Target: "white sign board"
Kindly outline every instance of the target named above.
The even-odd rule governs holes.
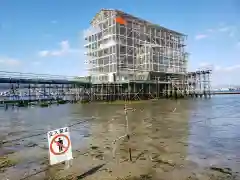
[[[49,151],[50,161],[50,165],[53,165],[61,162],[66,161],[73,159],[72,154],[72,149],[69,130],[68,126],[63,128],[58,129],[51,131],[49,131],[47,135],[48,135]]]

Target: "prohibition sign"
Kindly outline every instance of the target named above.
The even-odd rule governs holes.
[[[60,134],[56,136],[52,139],[50,146],[50,150],[52,154],[57,155],[61,155],[63,154],[69,149],[70,145],[70,141],[69,137],[63,134]],[[62,137],[66,138],[67,142],[67,146],[65,146],[59,143],[56,139]],[[56,144],[59,146],[63,146],[62,147],[64,150],[61,152],[55,152],[54,148],[53,150],[53,145]]]

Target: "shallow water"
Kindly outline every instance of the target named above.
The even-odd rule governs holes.
[[[240,110],[240,96],[236,95],[221,95],[206,99],[171,100],[147,101],[128,105],[130,109],[128,115],[130,131],[136,132],[132,140],[136,151],[142,148],[150,148],[150,145],[143,144],[159,144],[164,143],[168,148],[168,155],[173,159],[177,161],[175,154],[180,153],[185,159],[196,163],[198,167],[210,167],[210,166],[231,168],[234,173],[240,171]],[[6,111],[0,108],[0,140],[5,141],[36,134],[43,133],[42,135],[12,142],[6,143],[0,147],[0,156],[9,154],[17,160],[17,165],[4,170],[0,175],[0,179],[8,178],[13,180],[26,175],[26,171],[30,174],[40,169],[43,164],[47,162],[48,154],[47,131],[66,126],[78,122],[86,120],[85,122],[71,127],[71,138],[74,154],[76,150],[82,151],[90,146],[90,144],[99,144],[103,141],[109,144],[115,139],[123,134],[125,129],[123,125],[125,122],[124,109],[124,105],[94,103],[90,104],[76,104],[54,105],[48,108],[42,108],[38,107],[28,108],[10,109]],[[18,177],[13,175],[18,173]]]

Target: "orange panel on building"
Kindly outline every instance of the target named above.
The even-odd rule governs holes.
[[[124,19],[121,17],[117,17],[116,16],[115,21],[120,24],[125,25],[127,24],[125,19]]]

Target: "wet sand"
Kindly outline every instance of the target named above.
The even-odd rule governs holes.
[[[82,117],[87,117],[94,116],[95,118],[81,125],[71,128],[71,138],[73,145],[73,153],[74,159],[70,162],[72,167],[68,168],[63,164],[58,165],[48,168],[48,150],[45,136],[41,137],[37,143],[31,139],[5,146],[4,155],[13,161],[15,166],[5,168],[1,167],[0,179],[18,180],[31,174],[47,169],[47,170],[30,177],[27,179],[85,179],[89,180],[104,179],[114,180],[118,179],[131,180],[142,180],[146,179],[159,180],[179,180],[192,179],[196,180],[219,179],[240,179],[238,176],[238,171],[240,167],[238,163],[239,158],[238,154],[230,153],[231,154],[237,156],[227,164],[220,158],[227,159],[217,154],[221,152],[213,148],[208,147],[203,143],[209,139],[203,139],[210,136],[206,131],[206,127],[210,127],[209,123],[215,123],[206,118],[209,117],[213,118],[220,115],[209,110],[213,105],[214,107],[221,106],[210,100],[199,100],[201,101],[187,100],[176,101],[168,100],[162,100],[154,102],[148,101],[141,103],[128,105],[128,116],[130,140],[124,138],[113,144],[113,141],[126,134],[126,123],[123,105],[96,104],[74,105],[71,112],[73,117],[78,117],[80,113]],[[130,161],[129,152],[129,148],[131,148],[132,156],[132,161]],[[200,134],[197,128],[204,127]],[[20,147],[16,151],[16,146]],[[14,147],[11,153],[11,147]]]

